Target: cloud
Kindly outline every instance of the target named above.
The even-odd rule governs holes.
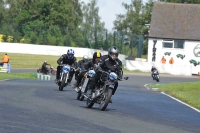
[[[125,10],[123,6],[122,5],[123,2],[129,4],[131,3],[131,0],[99,0],[97,1],[97,5],[99,8],[99,15],[101,18],[101,22],[104,22],[105,24],[105,28],[109,30],[113,30],[112,29],[114,25],[113,26],[113,22],[116,18],[116,15],[119,14],[125,14]],[[81,0],[84,1],[86,3],[87,3],[91,0]]]

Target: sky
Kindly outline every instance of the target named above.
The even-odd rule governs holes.
[[[101,18],[101,22],[104,22],[105,24],[105,28],[109,30],[113,30],[112,29],[114,25],[113,26],[113,21],[116,20],[116,15],[119,14],[124,14],[126,13],[124,7],[122,5],[123,2],[129,4],[131,3],[131,0],[97,0],[97,5],[99,8],[99,15]],[[83,1],[86,3],[87,3],[91,0],[80,0]]]

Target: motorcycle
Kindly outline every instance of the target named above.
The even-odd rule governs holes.
[[[83,94],[85,95],[83,96],[87,98],[86,102],[86,106],[87,108],[91,108],[94,104],[95,103],[99,104],[99,107],[101,111],[104,111],[107,107],[110,102],[110,100],[112,96],[114,89],[115,83],[119,80],[123,80],[119,78],[118,78],[117,74],[114,72],[110,72],[102,71],[101,77],[100,78],[100,82],[104,83],[99,85],[101,86],[100,87],[96,87],[92,92],[91,88],[90,91],[88,90],[87,94]],[[128,77],[124,77],[125,80],[128,80]]]
[[[88,84],[92,77],[93,78],[95,75],[95,71],[93,70],[89,70],[89,71],[85,73],[83,79],[82,79],[80,84],[78,88],[79,88],[79,92],[78,90],[77,94],[78,92],[77,96],[77,100],[83,101],[84,99],[84,95],[87,91],[88,89]]]
[[[42,72],[42,69],[40,68],[37,69],[37,73],[40,73],[49,75],[51,72],[52,75],[56,75],[56,69],[53,68],[53,66],[50,66],[49,70],[46,72]]]
[[[153,73],[153,79],[157,81],[158,83],[160,80],[159,74],[157,70],[156,69]]]
[[[59,91],[63,91],[63,88],[68,85],[69,81],[68,83],[70,71],[73,71],[74,69],[74,68],[66,64],[62,64],[64,65],[60,65],[58,66],[63,66],[60,72],[60,78],[57,84],[58,84],[59,88]]]

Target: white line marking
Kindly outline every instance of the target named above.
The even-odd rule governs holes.
[[[5,80],[0,80],[1,81],[5,81],[10,80],[12,79],[3,79]]]
[[[163,92],[160,93],[164,95],[165,95],[183,104],[198,112],[199,114],[200,112],[200,110],[194,107],[193,107],[186,103],[178,99],[167,94]],[[146,87],[149,85],[147,84],[146,84],[143,86],[149,90],[151,88]]]

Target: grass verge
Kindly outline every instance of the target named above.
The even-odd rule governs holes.
[[[151,88],[158,88],[159,90],[164,92],[184,102],[200,110],[200,82],[187,82],[183,83],[178,83],[168,84],[152,85],[148,86]]]
[[[0,80],[7,79],[11,79],[15,78],[22,79],[36,79],[36,75],[35,74],[30,72],[31,73],[0,73]]]

